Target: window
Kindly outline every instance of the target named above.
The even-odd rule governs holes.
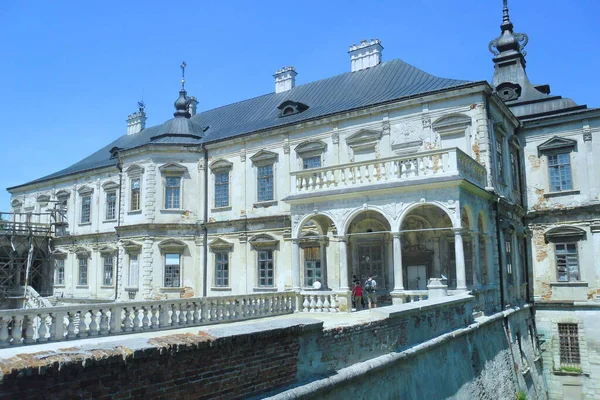
[[[221,172],[219,173],[215,173],[215,207],[225,207],[229,206],[229,172]]]
[[[557,154],[552,154],[548,155],[548,162],[550,186],[550,192],[556,192],[569,190],[573,189],[570,160],[570,153],[559,153]]]
[[[519,173],[518,168],[518,154],[513,151],[511,151],[510,156],[511,168],[511,172],[512,186],[514,190],[519,191],[520,189]]]
[[[82,197],[81,212],[81,217],[80,222],[83,223],[90,223],[91,213],[91,196],[87,195]]]
[[[268,165],[260,166],[257,168],[258,174],[258,201],[266,201],[273,200],[273,165],[272,164]]]
[[[304,250],[304,285],[308,287],[313,285],[315,281],[319,281],[323,283],[321,263],[321,251],[320,247],[305,247]]]
[[[55,285],[64,285],[65,283],[65,260],[63,259],[56,259],[55,262]]]
[[[506,262],[507,280],[509,284],[513,284],[512,254],[512,244],[510,239],[506,239],[505,242],[505,252]],[[506,232],[505,235],[509,235]]]
[[[274,269],[273,254],[273,250],[258,250],[258,285],[261,287],[270,287],[274,286]]]
[[[137,287],[138,285],[139,268],[138,259],[138,255],[136,254],[130,254],[129,257],[129,266],[127,286],[130,287]]]
[[[104,266],[103,270],[104,274],[103,285],[108,286],[112,286],[113,284],[113,258],[114,257],[111,256],[107,257],[103,257],[103,262]]]
[[[130,202],[130,211],[135,211],[140,210],[141,205],[140,202],[140,178],[136,178],[131,180],[131,184],[130,195],[131,199]]]
[[[180,209],[180,200],[181,178],[179,177],[166,177],[165,182],[165,209]]]
[[[229,287],[229,252],[215,252],[215,287]]]
[[[86,258],[78,258],[78,270],[79,274],[78,279],[78,285],[83,286],[87,286],[88,284],[88,259]]]
[[[502,145],[502,141],[500,140],[496,140],[496,158],[497,173],[498,179],[500,182],[504,182],[503,169],[503,158]]]
[[[303,169],[306,169],[317,168],[321,167],[321,157],[319,156],[312,156],[314,157],[303,158]]]
[[[558,327],[560,346],[560,362],[561,366],[569,366],[580,367],[580,354],[578,332],[578,325],[574,323],[559,323]]]
[[[165,254],[165,260],[164,283],[164,287],[180,287],[180,274],[181,270],[180,259],[180,254]]]
[[[106,195],[106,220],[114,220],[116,216],[116,192],[108,192]]]
[[[555,246],[556,259],[557,277],[558,281],[564,282],[573,281],[579,281],[580,277],[578,261],[577,243],[556,243]]]

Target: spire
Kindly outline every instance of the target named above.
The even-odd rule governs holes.
[[[176,111],[174,114],[175,117],[179,117],[190,118],[191,116],[189,112],[189,107],[191,99],[187,97],[187,93],[185,90],[185,68],[187,65],[185,61],[183,61],[180,67],[182,71],[181,83],[182,85],[181,89],[179,92],[179,96],[177,100],[176,100],[174,104]]]
[[[516,53],[521,55],[524,57],[527,53],[523,50],[528,42],[528,36],[523,33],[515,33],[513,30],[514,26],[510,20],[507,0],[503,0],[503,21],[500,27],[501,29],[501,35],[489,43],[489,50],[497,57],[503,57],[504,55],[508,55]],[[523,65],[525,60],[523,58]]]

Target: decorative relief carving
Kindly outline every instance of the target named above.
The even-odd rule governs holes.
[[[383,210],[390,219],[390,220],[395,221],[399,218],[401,213],[404,208],[404,204],[401,202],[397,203],[389,203],[382,206]]]
[[[424,129],[431,127],[431,118],[427,115],[422,115],[422,125]]]
[[[285,138],[287,139],[284,139],[283,148],[284,154],[289,154],[290,152],[290,148],[289,139]]]
[[[391,131],[391,128],[389,120],[388,121],[387,119],[383,121],[382,127],[382,131],[383,135],[390,135]]]
[[[240,152],[240,160],[241,162],[245,162],[246,160],[246,150],[244,149],[243,148]]]
[[[198,163],[198,171],[200,172],[204,170],[206,166],[206,160],[205,158],[201,158]]]
[[[422,126],[418,121],[404,121],[394,126],[393,127],[391,135],[391,145],[396,154],[400,155],[413,153],[419,151],[419,150],[423,144],[425,138]]]
[[[583,128],[583,137],[584,141],[591,141],[592,139],[592,133],[591,129],[589,125],[585,125]]]
[[[338,144],[339,142],[339,133],[336,126],[332,134],[332,143],[334,144]]]

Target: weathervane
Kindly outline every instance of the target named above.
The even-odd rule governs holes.
[[[185,80],[185,68],[187,65],[185,61],[183,61],[180,67],[182,71],[181,84],[182,82],[182,90],[184,90]]]

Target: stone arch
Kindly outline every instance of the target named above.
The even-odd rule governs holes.
[[[363,206],[362,208],[358,208],[350,212],[341,224],[342,228],[341,233],[346,234],[355,219],[361,214],[368,212],[374,212],[380,215],[387,223],[391,231],[392,222],[388,219],[387,215],[384,210],[379,207],[375,206]]]
[[[456,227],[456,222],[454,212],[449,209],[446,205],[440,202],[435,201],[431,202],[423,202],[415,203],[411,204],[402,211],[398,220],[399,220],[398,226],[398,230],[401,230],[402,225],[406,217],[414,210],[420,207],[426,206],[430,206],[438,208],[442,210],[450,220],[452,224],[451,228],[452,227]]]
[[[461,222],[461,226],[463,229],[467,229],[473,232],[476,228],[475,223],[476,225],[476,219],[475,219],[473,210],[471,206],[467,204],[465,204],[461,209],[461,213],[460,218]]]
[[[328,227],[325,226],[328,220],[329,224],[333,224],[335,229],[339,232],[339,229],[337,225],[337,221],[327,212],[318,212],[320,213],[308,214],[301,217],[298,221],[296,225],[293,233],[293,237],[297,238],[301,236],[302,230],[305,226],[305,225],[311,221],[315,221],[317,224],[317,228],[321,235],[325,235],[328,231]]]

